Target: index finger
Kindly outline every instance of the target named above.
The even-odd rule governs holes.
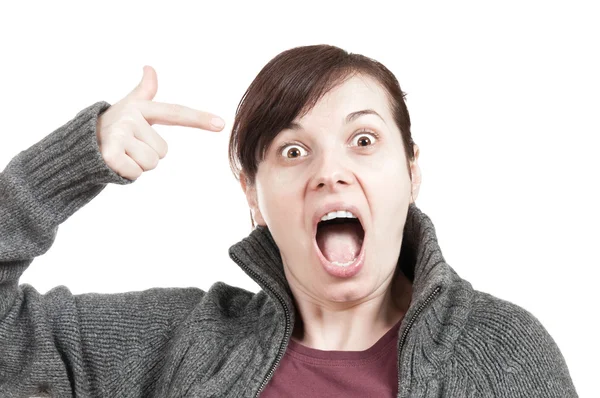
[[[198,128],[206,130],[218,131],[222,130],[224,123],[221,118],[214,114],[177,104],[165,103],[153,101],[144,101],[139,103],[138,107],[143,116],[150,125],[156,124],[165,125],[173,125]],[[222,121],[221,125],[217,122]]]

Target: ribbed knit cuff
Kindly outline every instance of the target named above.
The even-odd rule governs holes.
[[[53,219],[56,224],[60,224],[76,211],[100,193],[107,183],[123,185],[134,182],[120,176],[107,166],[99,150],[96,134],[98,116],[109,108],[110,104],[102,100],[78,112],[75,117],[34,145],[18,154],[8,165],[7,169],[23,188],[35,201],[40,210]]]

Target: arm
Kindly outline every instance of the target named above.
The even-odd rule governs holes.
[[[29,285],[18,285],[19,278],[35,257],[44,254],[54,242],[59,225],[103,190],[107,183],[128,184],[132,181],[119,176],[106,165],[99,151],[96,135],[98,116],[110,106],[107,102],[99,102],[81,111],[71,120],[30,148],[17,155],[0,174],[0,396],[34,396],[43,391],[58,396],[144,396],[159,371],[164,349],[174,329],[205,293],[198,289],[150,289],[142,292],[72,295],[66,287],[60,286],[43,295]]]
[[[99,152],[95,134],[98,116],[110,106],[107,102],[99,102],[78,113],[73,119],[57,129],[38,143],[14,157],[0,175],[0,319],[4,318],[18,296],[19,291],[17,287],[19,277],[36,257],[45,253],[53,243],[59,225],[103,190],[107,183],[126,184],[133,182],[119,176],[106,166]]]

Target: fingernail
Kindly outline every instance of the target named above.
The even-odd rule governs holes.
[[[217,117],[213,117],[215,118],[212,118],[211,123],[215,128],[221,128],[224,126],[224,122],[221,118]]]

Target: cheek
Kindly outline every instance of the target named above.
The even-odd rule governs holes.
[[[359,166],[362,171],[362,180],[379,194],[383,191],[393,195],[397,195],[401,192],[403,187],[407,186],[406,181],[409,178],[403,154],[395,152],[385,152],[383,151],[372,157],[367,157],[361,161]]]
[[[363,168],[364,173],[360,176],[374,222],[378,224],[381,230],[391,231],[391,229],[401,217],[402,211],[406,207],[410,197],[410,181],[407,170],[404,156],[399,153],[393,153],[385,156],[374,158],[370,168]]]
[[[258,195],[260,211],[269,227],[274,230],[283,229],[296,222],[293,217],[299,217],[301,213],[297,209],[301,209],[303,205],[301,196],[302,190],[297,188],[293,181],[289,181],[279,176],[274,176],[268,179],[268,184],[262,186]]]

